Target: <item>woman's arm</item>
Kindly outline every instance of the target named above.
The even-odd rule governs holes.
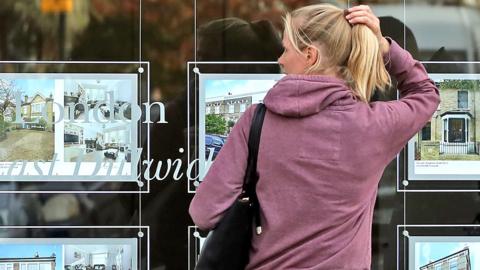
[[[242,190],[248,155],[248,136],[252,117],[256,106],[250,106],[240,118],[231,131],[225,144],[220,151],[198,189],[190,205],[189,212],[195,224],[202,230],[206,230],[213,229],[219,221],[225,212],[239,196]]]
[[[428,75],[423,65],[412,57],[409,52],[400,47],[397,43],[389,38],[384,38],[381,32],[379,20],[373,13],[369,7],[365,5],[359,5],[349,9],[346,18],[351,24],[361,23],[367,25],[375,34],[378,38],[386,67],[390,75],[396,78],[398,83],[397,87],[400,94],[400,99],[396,101],[386,102],[372,102],[370,106],[372,110],[372,117],[375,117],[378,129],[380,133],[386,135],[377,143],[382,143],[386,146],[385,153],[389,159],[394,157],[404,146],[430,119],[438,107],[440,101],[439,92],[433,81],[429,79]]]
[[[387,144],[386,154],[393,158],[404,146],[431,118],[434,113],[437,109],[440,102],[439,92],[435,84],[429,77],[423,65],[412,57],[409,52],[403,49],[394,41],[390,40],[391,43],[389,52],[385,56],[386,67],[390,75],[396,78],[398,83],[397,88],[400,94],[400,99],[395,101],[385,102],[375,102],[371,103],[371,107],[374,112],[375,117],[378,117],[378,121],[386,130],[385,146]]]

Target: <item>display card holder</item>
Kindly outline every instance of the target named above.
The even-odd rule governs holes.
[[[194,193],[228,137],[228,132],[239,119],[248,106],[262,102],[265,95],[274,84],[284,76],[280,70],[277,62],[189,62],[187,74],[188,87],[187,98],[188,109],[187,113],[188,117],[187,129],[188,137],[188,150],[189,164],[194,164],[189,171],[188,183],[187,188],[189,193]],[[216,129],[212,126],[215,121],[225,121],[225,129]]]
[[[0,231],[0,252],[2,256],[0,263],[4,263],[18,266],[18,269],[43,269],[47,270],[64,269],[97,269],[127,269],[146,270],[150,269],[149,226],[1,226]]]
[[[476,224],[462,225],[397,225],[397,270],[419,270],[436,269],[441,265],[442,267],[449,266],[444,269],[480,269],[479,262],[477,258],[480,250],[480,225]]]
[[[142,170],[142,160],[149,158],[149,142],[150,114],[146,120],[146,113],[150,112],[149,84],[150,68],[149,62],[104,62],[70,61],[66,62],[52,61],[1,61],[0,66],[0,99],[2,114],[0,126],[0,182],[15,183],[11,185],[2,185],[1,193],[129,193],[148,192],[150,183],[144,184]]]
[[[423,62],[431,79],[435,82],[440,92],[441,103],[428,123],[408,142],[403,159],[403,170],[400,170],[397,185],[397,191],[402,192],[480,192],[480,62]]]
[[[196,264],[198,260],[201,250],[206,239],[206,236],[202,236],[199,231],[197,226],[188,226],[188,270],[194,270]]]

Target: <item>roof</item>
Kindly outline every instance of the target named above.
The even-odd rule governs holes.
[[[57,257],[30,257],[28,258],[0,258],[0,262],[23,262],[36,261],[34,262],[42,261],[46,261],[46,262],[50,261],[55,262],[56,258]]]
[[[30,98],[27,98],[29,99],[25,102],[22,102],[22,105],[27,105],[31,103],[37,96],[39,96],[43,99],[47,101],[52,100],[54,99],[50,98],[45,98],[42,94],[37,92],[37,93]]]

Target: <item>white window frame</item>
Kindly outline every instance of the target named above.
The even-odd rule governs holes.
[[[465,138],[465,142],[467,143],[471,142],[469,140],[469,134],[470,130],[469,129],[469,125],[471,120],[470,116],[466,114],[462,115],[458,115],[449,114],[442,116],[442,140],[440,140],[444,143],[449,143],[448,140],[448,134],[449,130],[448,128],[450,119],[463,119],[465,122],[465,133],[464,131]],[[446,139],[445,137],[445,133],[447,137]]]
[[[32,104],[31,105],[32,109],[32,113],[41,113],[42,111],[42,103],[34,103]]]

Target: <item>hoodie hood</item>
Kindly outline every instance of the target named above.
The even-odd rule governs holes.
[[[288,117],[293,117],[300,118],[315,114],[321,111],[331,105],[348,105],[357,102],[352,91],[345,81],[331,76],[319,75],[286,75],[271,88],[264,99],[264,103],[269,110],[275,113]]]

